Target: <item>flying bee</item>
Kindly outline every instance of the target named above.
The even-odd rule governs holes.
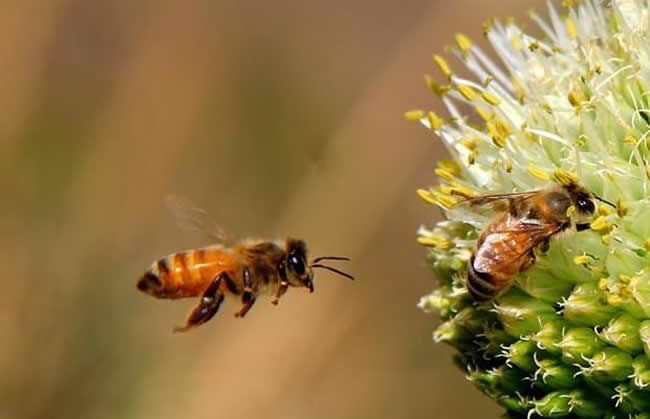
[[[512,283],[515,276],[532,266],[536,260],[535,250],[546,251],[552,239],[562,232],[569,231],[581,231],[589,228],[591,219],[596,209],[596,199],[614,207],[610,202],[603,200],[576,183],[570,183],[566,185],[553,185],[539,190],[520,193],[467,197],[462,201],[474,206],[506,201],[507,208],[495,218],[480,235],[468,265],[467,288],[471,296],[478,302],[491,300],[506,291]]]
[[[242,319],[254,304],[259,295],[273,295],[272,304],[277,305],[279,300],[289,287],[302,287],[314,292],[314,268],[325,269],[352,280],[354,276],[319,262],[328,260],[349,261],[348,257],[332,256],[321,256],[307,263],[307,247],[303,240],[289,238],[283,241],[245,240],[231,247],[220,244],[174,253],[155,261],[138,280],[137,285],[138,290],[157,298],[172,299],[199,297],[198,304],[189,312],[184,327],[174,327],[175,332],[187,331],[208,321],[216,314],[227,295],[239,297],[243,307],[234,315]]]

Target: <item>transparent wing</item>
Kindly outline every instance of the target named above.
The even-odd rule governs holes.
[[[224,229],[211,218],[208,212],[196,206],[187,198],[174,194],[169,194],[165,200],[165,204],[175,219],[180,228],[188,232],[204,234],[214,241],[222,243],[227,242],[229,238]]]
[[[460,205],[467,204],[473,206],[479,206],[488,204],[493,203],[499,201],[505,201],[514,202],[528,199],[540,192],[538,191],[527,191],[529,192],[498,194],[479,196],[474,197],[462,195],[465,198],[459,202],[455,205]]]

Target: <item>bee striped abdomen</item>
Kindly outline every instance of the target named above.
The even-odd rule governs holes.
[[[477,271],[474,268],[474,256],[473,254],[468,265],[467,288],[471,296],[477,301],[482,302],[492,299],[499,291],[498,287],[494,284],[495,282],[494,278],[489,273]]]
[[[199,296],[216,276],[223,271],[232,271],[233,265],[231,256],[219,248],[203,248],[175,253],[162,258],[152,264],[138,282],[137,287],[142,291],[159,298],[179,298]],[[223,284],[228,285],[232,288],[233,284]]]

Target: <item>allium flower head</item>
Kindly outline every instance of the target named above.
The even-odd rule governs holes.
[[[452,159],[438,162],[435,172],[441,181],[434,187],[417,190],[420,198],[443,209],[446,220],[419,230],[418,241],[429,249],[428,259],[439,281],[439,287],[419,303],[424,310],[437,312],[443,320],[433,337],[458,349],[457,361],[471,382],[506,408],[510,417],[650,418],[650,121],[650,2],[645,0],[567,1],[560,11],[550,4],[548,19],[531,14],[540,35],[527,34],[515,22],[493,20],[485,25],[485,35],[498,57],[498,63],[465,36],[458,34],[453,54],[474,77],[464,78],[454,71],[455,62],[436,54],[433,59],[442,77],[425,76],[426,85],[444,102],[448,116],[416,110],[405,114],[436,133],[446,147]],[[600,205],[589,230],[555,237],[547,253],[539,254],[535,265],[521,274],[509,290],[490,303],[476,304],[465,288],[468,262],[479,234],[495,216],[485,209],[455,204],[466,196],[537,190],[553,183],[565,184],[576,182],[616,206]]]

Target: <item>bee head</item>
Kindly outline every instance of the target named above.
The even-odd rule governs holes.
[[[287,273],[287,279],[290,285],[298,287],[307,287],[312,293],[314,289],[313,282],[313,272],[307,261],[307,250],[305,241],[291,238],[287,240],[287,257],[286,261]]]
[[[603,200],[579,185],[575,184],[570,184],[565,187],[571,198],[572,204],[575,208],[578,215],[586,216],[590,216],[595,213],[596,209],[595,199],[598,199],[609,204],[608,202]]]
[[[590,194],[585,191],[581,191],[575,194],[574,203],[576,210],[580,213],[584,215],[593,215],[596,209],[595,205],[594,200],[591,194]]]

